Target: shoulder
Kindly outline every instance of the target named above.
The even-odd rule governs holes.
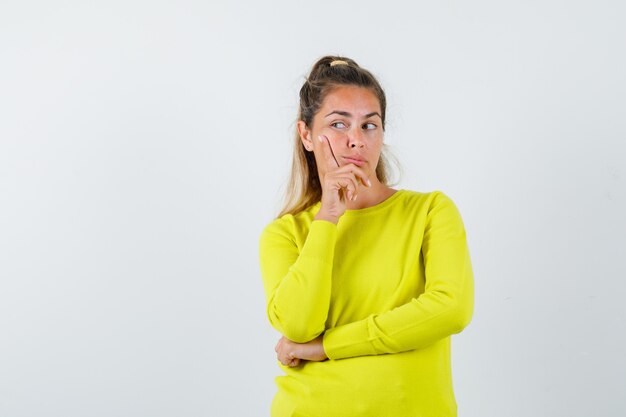
[[[446,222],[462,224],[461,216],[457,206],[449,194],[441,190],[437,190],[425,192],[414,191],[410,190],[402,190],[401,200],[404,207],[409,210],[415,212],[420,213],[420,216],[425,216],[428,222]]]
[[[455,206],[455,205],[451,197],[446,193],[440,190],[424,192],[405,189],[398,190],[400,200],[402,205],[407,206],[413,206],[422,210],[430,211],[434,208],[444,205]]]
[[[457,206],[449,194],[440,190],[428,192],[428,200],[426,216],[426,233],[444,233],[447,235],[465,237],[465,227],[461,215]]]
[[[297,241],[299,236],[307,233],[318,209],[319,204],[315,204],[304,210],[296,214],[287,214],[275,219],[266,225],[262,230],[260,236],[260,240],[275,238],[282,238]]]

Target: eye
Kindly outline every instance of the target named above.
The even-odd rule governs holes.
[[[378,128],[376,127],[378,126],[373,123],[365,123],[362,127],[367,130],[372,130]]]
[[[340,128],[341,129],[346,127],[345,123],[341,122],[334,122],[330,124],[332,125],[331,126],[336,128]]]

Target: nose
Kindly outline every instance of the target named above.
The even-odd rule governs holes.
[[[365,144],[362,131],[361,132],[360,127],[357,126],[350,130],[348,134],[348,146],[351,148],[360,148],[364,147]]]

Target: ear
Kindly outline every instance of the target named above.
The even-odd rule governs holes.
[[[306,149],[307,148],[313,149],[313,145],[311,135],[311,131],[307,126],[305,122],[301,120],[300,119],[297,123],[297,130],[301,140]]]

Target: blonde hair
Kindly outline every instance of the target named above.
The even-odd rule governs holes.
[[[309,128],[312,124],[313,118],[319,109],[325,97],[333,88],[343,85],[353,85],[370,89],[378,98],[381,109],[382,128],[385,129],[386,104],[385,93],[374,76],[351,59],[337,56],[325,56],[316,62],[300,90],[300,99],[298,115],[298,120],[304,121]],[[322,190],[317,169],[317,165],[313,152],[308,152],[302,143],[296,130],[293,145],[293,153],[290,176],[284,195],[283,206],[277,217],[289,214],[295,215],[321,200]],[[377,178],[384,185],[390,185],[389,180],[390,171],[389,158],[397,162],[390,153],[387,145],[384,143],[376,169]]]

